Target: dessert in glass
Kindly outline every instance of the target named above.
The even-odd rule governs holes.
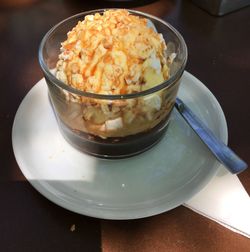
[[[114,9],[106,10],[102,9],[81,13],[64,20],[52,28],[44,37],[39,48],[39,61],[48,86],[50,100],[58,122],[59,127],[63,136],[71,145],[84,152],[102,158],[122,158],[132,156],[147,150],[159,141],[166,132],[172,110],[174,105],[180,82],[187,61],[187,51],[185,43],[181,35],[170,25],[162,20],[142,12],[120,9]]]

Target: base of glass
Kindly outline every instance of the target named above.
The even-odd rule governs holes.
[[[165,133],[168,127],[169,121],[169,116],[152,129],[146,132],[136,134],[124,137],[112,137],[105,139],[77,130],[72,129],[65,125],[59,118],[59,123],[61,132],[67,142],[77,149],[83,152],[96,157],[107,159],[118,159],[131,157],[141,153],[151,148],[161,140]]]

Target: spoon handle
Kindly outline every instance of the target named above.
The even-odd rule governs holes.
[[[241,159],[227,146],[213,134],[211,130],[187,107],[181,99],[177,98],[175,104],[176,109],[177,109],[186,121],[200,138],[206,144],[209,149],[215,156],[231,173],[236,174],[240,173],[247,168],[247,164]]]

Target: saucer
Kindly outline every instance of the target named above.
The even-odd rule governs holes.
[[[130,158],[117,160],[103,160],[78,151],[66,142],[59,131],[56,120],[49,102],[47,88],[44,78],[32,88],[23,100],[15,116],[12,133],[12,140],[15,157],[23,174],[32,185],[44,196],[60,206],[79,214],[106,219],[133,219],[151,216],[170,210],[184,203],[202,189],[211,179],[215,174],[219,166],[218,162],[188,125],[184,121],[177,111],[173,111],[167,132],[161,141],[148,151]],[[223,142],[227,142],[227,126],[223,112],[215,97],[201,82],[188,72],[184,72],[178,96],[184,101]]]

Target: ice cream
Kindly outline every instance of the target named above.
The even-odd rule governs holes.
[[[87,15],[84,20],[79,22],[67,35],[66,41],[62,42],[61,52],[57,63],[55,76],[60,80],[66,84],[76,89],[83,91],[97,94],[114,95],[122,95],[136,93],[149,89],[161,83],[169,78],[169,62],[166,56],[166,44],[162,35],[158,33],[148,24],[148,20],[131,14],[125,10],[107,10],[103,14]],[[173,87],[174,90],[167,90],[170,95],[166,100],[167,93],[163,91],[157,92],[153,94],[133,99],[128,99],[110,100],[89,98],[82,96],[73,94],[64,90],[62,91],[67,102],[72,103],[72,111],[67,111],[75,116],[70,117],[66,114],[64,119],[69,127],[98,136],[102,138],[115,137],[122,137],[135,134],[146,131],[152,128],[165,118],[172,108],[177,90],[177,87]]]
[[[101,15],[98,13],[94,15],[87,15],[83,21],[78,23],[67,35],[67,40],[62,43],[61,52],[57,66],[57,78],[69,85],[80,90],[89,92],[107,94],[126,94],[138,92],[159,84],[169,78],[169,71],[166,60],[165,53],[166,45],[162,35],[155,32],[153,28],[149,27],[147,19],[132,15],[127,10],[108,10]]]

